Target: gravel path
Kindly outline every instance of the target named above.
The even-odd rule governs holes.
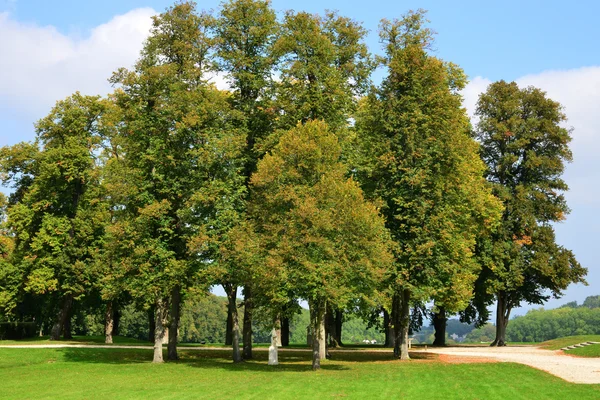
[[[560,350],[556,351],[546,350],[535,347],[453,347],[447,348],[431,348],[427,351],[432,353],[475,358],[484,358],[488,360],[492,359],[502,362],[514,362],[530,366],[550,373],[567,381],[575,383],[594,384],[600,384],[600,358],[591,358],[575,357],[566,355]],[[416,350],[419,352],[424,350]]]

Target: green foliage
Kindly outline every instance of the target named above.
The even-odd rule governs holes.
[[[160,297],[167,297],[174,287],[187,285],[195,281],[201,285],[212,284],[212,278],[204,273],[206,261],[217,256],[220,240],[237,221],[240,202],[244,192],[240,160],[245,137],[232,123],[234,116],[228,101],[228,95],[206,82],[205,74],[211,71],[211,63],[207,56],[214,43],[207,33],[213,22],[209,15],[196,15],[193,3],[180,3],[154,18],[151,34],[133,71],[119,70],[111,80],[121,88],[114,94],[120,115],[116,144],[124,156],[113,161],[121,164],[114,185],[119,188],[119,182],[127,182],[126,193],[115,193],[124,212],[109,231],[116,245],[115,257],[123,260],[129,291],[135,297],[151,302]]]
[[[520,305],[522,301],[539,305],[550,297],[548,293],[556,297],[571,283],[583,282],[587,270],[577,262],[572,252],[557,244],[552,224],[563,220],[569,211],[563,193],[568,187],[561,177],[565,163],[571,161],[572,155],[568,145],[571,140],[570,131],[562,126],[567,119],[558,103],[546,97],[544,91],[531,87],[521,89],[514,83],[500,81],[490,85],[478,101],[476,114],[479,119],[474,135],[481,144],[481,156],[487,166],[486,177],[493,186],[495,195],[503,202],[505,208],[501,224],[493,234],[481,238],[478,248],[479,257],[483,266],[479,296],[491,301],[494,293],[499,300],[499,313],[507,322],[511,309]]]
[[[0,340],[17,340],[34,337],[37,333],[37,329],[35,322],[0,322]]]
[[[87,294],[96,278],[92,267],[97,249],[101,247],[108,213],[99,179],[100,163],[96,156],[99,150],[103,128],[100,120],[106,109],[106,103],[97,97],[84,96],[77,94],[58,102],[49,115],[36,123],[37,143],[23,143],[0,149],[0,161],[4,183],[12,182],[15,191],[11,194],[7,211],[8,221],[3,224],[3,246],[2,269],[0,273],[0,305],[9,314],[26,295],[47,299],[51,296],[81,298]]]
[[[436,299],[436,305],[443,306],[449,311],[462,309],[471,297],[473,284],[479,267],[473,256],[476,237],[499,218],[500,206],[482,177],[484,166],[478,156],[478,145],[469,135],[470,125],[458,92],[466,83],[464,72],[455,65],[441,60],[426,52],[433,40],[431,31],[423,26],[427,23],[423,11],[407,14],[402,20],[382,21],[379,35],[386,51],[380,61],[387,70],[387,75],[381,84],[363,102],[357,116],[357,128],[360,151],[357,161],[359,178],[370,197],[383,199],[382,214],[397,246],[395,269],[390,283],[393,291],[409,287],[418,300]]]
[[[526,315],[522,316],[518,316],[512,319],[507,329],[507,338],[509,341],[528,342],[539,342],[562,337],[580,335],[600,335],[600,308],[593,308],[581,307],[579,308],[561,308],[549,310],[540,309],[528,311]]]
[[[369,295],[390,261],[387,237],[383,222],[374,205],[364,200],[362,192],[356,182],[345,177],[348,168],[340,162],[340,146],[335,135],[330,132],[324,123],[315,121],[299,125],[282,136],[276,148],[259,162],[257,172],[252,178],[253,198],[252,213],[256,221],[256,228],[265,256],[263,279],[270,287],[278,288],[273,294],[272,302],[283,307],[288,300],[289,293],[312,302],[328,302],[334,307],[343,307],[352,299]]]
[[[285,15],[280,34],[274,46],[274,54],[282,60],[280,72],[280,82],[276,89],[276,97],[275,106],[279,114],[277,125],[284,129],[293,128],[299,121],[303,123],[310,120],[324,120],[337,135],[342,134],[342,129],[348,126],[348,119],[356,106],[356,98],[365,92],[370,82],[370,74],[374,66],[364,41],[367,31],[358,23],[333,12],[327,12],[325,16],[300,12],[288,11]]]
[[[488,323],[476,329],[475,329],[468,334],[465,341],[467,343],[491,343],[495,339],[496,335],[496,327],[492,324]]]

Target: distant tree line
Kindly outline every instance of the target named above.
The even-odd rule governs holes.
[[[571,161],[570,135],[561,106],[538,89],[501,81],[492,84],[477,102],[477,124],[472,127],[459,94],[468,82],[462,69],[433,55],[433,35],[423,10],[412,11],[398,19],[380,21],[381,56],[372,56],[364,42],[367,31],[357,22],[331,11],[321,15],[289,10],[279,18],[267,0],[234,0],[223,3],[217,12],[197,11],[195,3],[181,2],[154,17],[151,32],[133,69],[119,68],[110,79],[115,91],[104,97],[75,94],[61,101],[36,126],[37,140],[0,149],[0,178],[13,192],[1,201],[0,310],[11,320],[34,320],[54,339],[71,337],[76,312],[103,313],[106,342],[110,342],[123,310],[131,307],[147,315],[149,335],[154,339],[154,362],[163,362],[162,344],[168,336],[168,359],[176,359],[181,334],[194,338],[200,314],[182,313],[186,300],[207,293],[211,286],[221,285],[228,296],[225,342],[232,345],[234,362],[252,358],[253,332],[259,320],[267,331],[278,330],[284,344],[289,343],[291,318],[298,313],[300,299],[309,303],[314,370],[319,369],[327,347],[343,343],[343,324],[357,315],[381,331],[397,358],[408,359],[408,335],[430,318],[436,329],[436,344],[444,344],[447,317],[458,313],[462,321],[482,325],[489,319],[488,306],[497,302],[495,345],[504,345],[511,310],[523,302],[541,304],[574,282],[582,282],[585,272],[570,251],[555,243],[553,223],[564,219],[568,211],[563,193],[568,189],[561,177],[565,162]],[[209,80],[217,74],[225,78],[229,89],[220,90]],[[377,66],[385,72],[382,81],[375,86],[370,77]]]

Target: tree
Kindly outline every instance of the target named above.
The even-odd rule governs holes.
[[[13,182],[15,190],[10,196],[7,225],[14,239],[10,276],[12,297],[8,308],[16,307],[15,297],[23,302],[23,296],[31,295],[56,308],[51,336],[52,340],[71,337],[70,324],[73,302],[82,299],[91,288],[95,250],[102,247],[105,226],[107,221],[107,208],[103,202],[99,179],[99,167],[96,155],[99,149],[101,125],[100,119],[106,107],[105,103],[97,97],[90,97],[77,94],[57,103],[48,116],[36,123],[37,139],[35,143],[23,143],[3,148],[0,153],[4,185]]]
[[[391,259],[387,234],[383,221],[374,205],[366,201],[358,185],[354,180],[346,178],[347,167],[340,162],[341,149],[336,137],[323,122],[310,121],[291,130],[282,136],[277,146],[259,162],[257,171],[252,178],[253,199],[252,212],[256,221],[256,229],[265,257],[265,280],[273,281],[272,287],[279,287],[272,297],[285,305],[289,291],[308,301],[310,309],[310,323],[313,335],[313,369],[319,369],[325,348],[324,336],[325,312],[328,304],[334,307],[344,306],[351,299],[369,295]]]
[[[154,362],[162,362],[162,345],[170,307],[169,359],[176,358],[177,331],[182,293],[189,284],[208,286],[213,280],[206,271],[207,265],[218,258],[219,242],[238,218],[239,203],[244,191],[240,162],[245,136],[232,124],[235,117],[228,103],[228,94],[218,90],[208,82],[206,77],[213,67],[208,55],[214,41],[206,35],[213,22],[209,15],[196,15],[194,3],[180,3],[153,19],[153,27],[133,71],[121,69],[110,80],[119,87],[114,96],[124,118],[119,123],[118,151],[122,152],[123,174],[120,181],[128,183],[126,190],[121,196],[122,207],[128,215],[111,229],[121,245],[120,254],[128,271],[129,292],[155,308]]]
[[[477,104],[476,115],[479,119],[474,135],[481,144],[481,157],[487,166],[486,177],[492,183],[495,195],[503,202],[505,208],[500,226],[496,232],[481,239],[479,246],[480,258],[484,267],[481,273],[486,295],[494,294],[497,301],[496,337],[492,345],[503,346],[511,310],[524,301],[531,304],[541,304],[551,296],[558,297],[570,283],[584,282],[586,271],[577,261],[573,253],[556,243],[552,224],[563,220],[569,211],[563,194],[568,188],[561,176],[564,170],[564,163],[571,161],[572,155],[568,145],[571,139],[569,130],[560,125],[567,120],[559,103],[547,98],[544,92],[532,87],[521,89],[514,83],[500,81],[490,85],[485,93],[481,95]]]
[[[395,331],[395,354],[402,359],[409,359],[407,341],[410,319],[409,311],[413,300],[424,302],[432,298],[436,300],[436,305],[450,311],[466,306],[479,268],[473,256],[475,239],[481,230],[498,218],[500,207],[483,178],[484,166],[478,156],[478,145],[469,135],[469,121],[462,106],[458,91],[465,86],[465,74],[457,66],[432,56],[427,52],[433,41],[432,33],[425,25],[424,10],[408,13],[402,20],[381,21],[380,36],[386,53],[380,60],[388,74],[363,102],[357,116],[357,131],[360,153],[357,162],[357,175],[369,197],[383,200],[382,212],[396,245],[394,267],[389,276],[386,305]]]
[[[303,12],[295,13],[289,10],[285,16],[281,34],[274,46],[274,53],[282,59],[279,84],[276,89],[275,107],[278,112],[278,126],[283,129],[293,128],[299,121],[303,123],[310,120],[324,120],[337,135],[342,135],[348,126],[348,119],[356,106],[356,98],[367,91],[373,66],[370,55],[364,41],[367,31],[358,23],[329,11],[324,17]]]
[[[258,160],[262,157],[262,153],[256,146],[257,142],[261,142],[272,130],[273,113],[268,111],[269,90],[272,86],[272,75],[276,61],[272,49],[279,27],[274,10],[270,6],[270,1],[236,0],[223,4],[215,25],[215,38],[220,71],[225,72],[232,94],[229,98],[233,108],[241,112],[241,127],[247,132],[246,145],[244,151],[244,175],[246,187],[249,183],[251,174],[255,171]],[[244,289],[243,358],[252,359],[252,324],[253,296],[250,282],[242,282]],[[228,322],[232,317],[229,312]]]

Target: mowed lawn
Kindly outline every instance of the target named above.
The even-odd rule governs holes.
[[[309,351],[280,352],[281,365],[274,367],[266,365],[266,351],[256,351],[256,359],[236,366],[231,363],[229,350],[181,350],[181,360],[160,365],[151,364],[151,350],[73,348],[51,349],[18,349],[2,348],[0,352],[0,399],[145,399],[149,398],[192,399],[315,399],[338,398],[361,399],[532,399],[600,399],[600,385],[582,385],[572,384],[540,371],[517,364],[501,363],[452,364],[439,361],[434,355],[414,355],[422,358],[405,362],[392,360],[390,353],[359,351],[333,354],[334,358],[325,362],[320,372],[310,371]]]
[[[540,347],[551,350],[557,350],[568,346],[585,342],[600,342],[600,335],[582,335],[580,336],[573,336],[550,340],[542,343]],[[600,357],[600,344],[595,344],[588,346],[565,351],[565,354],[581,357],[591,357],[593,358]]]

